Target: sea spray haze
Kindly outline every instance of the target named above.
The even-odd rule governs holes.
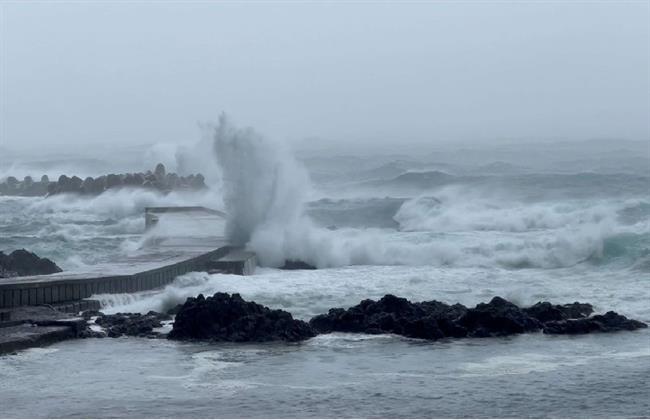
[[[472,306],[499,296],[524,307],[540,302],[589,302],[598,314],[610,310],[650,324],[650,85],[650,4],[646,1],[541,1],[300,2],[89,2],[0,2],[0,88],[0,178],[84,177],[150,171],[159,163],[178,175],[203,174],[207,190],[169,192],[130,187],[90,196],[65,193],[48,197],[0,196],[0,250],[28,249],[55,261],[65,271],[94,269],[109,277],[120,273],[119,262],[151,244],[180,248],[224,237],[255,252],[261,265],[248,277],[210,272],[185,273],[163,288],[143,292],[93,295],[105,313],[166,311],[200,294],[239,293],[245,300],[285,311],[302,320],[391,294],[416,302],[435,300]],[[558,337],[545,334],[423,341],[393,335],[323,334],[299,344],[185,343],[137,338],[73,340],[0,357],[0,417],[320,418],[647,417],[650,412],[650,329],[627,332]],[[195,214],[187,224],[176,214],[165,214],[146,234],[143,212],[149,206],[203,206],[227,212],[226,220]],[[279,270],[286,260],[302,260],[318,270]],[[218,115],[223,109],[242,126]]]
[[[569,267],[578,264],[605,264],[615,262],[629,267],[646,258],[650,235],[649,212],[643,189],[630,185],[648,180],[647,176],[586,173],[577,178],[572,174],[529,179],[524,175],[480,175],[461,177],[436,171],[433,178],[426,172],[403,170],[408,177],[398,176],[405,192],[414,191],[414,196],[385,197],[351,198],[308,200],[319,194],[312,185],[303,163],[297,160],[286,145],[263,136],[251,129],[238,129],[223,115],[214,129],[214,145],[221,178],[224,204],[229,215],[227,229],[230,240],[257,252],[261,265],[279,267],[286,260],[301,260],[322,268],[352,265],[430,265],[456,267],[552,268]],[[391,181],[378,179],[375,194],[391,193]],[[607,185],[618,193],[602,197],[593,191],[600,185]],[[628,185],[629,192],[621,194],[623,184]],[[548,194],[561,189],[563,194]],[[364,223],[349,223],[356,218]]]
[[[263,137],[251,128],[241,129],[234,126],[223,114],[215,128],[215,152],[220,169],[224,204],[228,214],[227,231],[228,238],[235,244],[245,245],[257,253],[259,261],[262,265],[278,267],[288,260],[301,260],[319,267],[327,267],[380,262],[391,264],[407,263],[411,261],[399,259],[403,253],[396,249],[386,250],[379,234],[375,232],[345,229],[333,231],[317,225],[305,212],[305,204],[312,188],[308,174],[303,164],[297,161],[286,144]]]
[[[263,242],[264,235],[275,234],[280,244],[285,232],[295,225],[303,216],[303,208],[310,183],[306,170],[296,162],[283,143],[270,141],[250,128],[241,129],[234,126],[223,114],[214,130],[214,142],[216,155],[220,170],[225,207],[228,214],[227,233],[229,240],[238,245]],[[264,254],[263,259],[274,260],[270,255]]]

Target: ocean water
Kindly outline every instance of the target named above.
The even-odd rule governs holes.
[[[144,207],[155,205],[201,205],[225,209],[231,214],[226,233],[256,252],[263,264],[252,277],[188,272],[161,290],[132,294],[97,295],[106,312],[164,310],[200,293],[231,292],[270,307],[289,310],[295,317],[306,320],[333,307],[346,307],[390,293],[417,301],[433,299],[472,306],[498,295],[524,306],[546,299],[555,303],[592,302],[597,313],[611,310],[650,323],[650,179],[647,172],[535,172],[501,174],[431,173],[421,161],[406,177],[393,172],[409,163],[377,161],[369,176],[344,177],[339,166],[335,177],[320,173],[317,182],[310,182],[307,170],[297,160],[258,144],[224,126],[216,134],[222,183],[205,193],[159,195],[135,190],[112,191],[95,198],[62,196],[47,198],[0,197],[0,249],[26,248],[57,261],[66,270],[127,255],[143,244]],[[0,417],[622,417],[647,417],[650,413],[650,330],[566,337],[529,334],[505,338],[444,340],[429,342],[388,335],[327,334],[296,344],[234,344],[178,343],[165,340],[129,338],[76,340],[0,357]],[[283,271],[273,267],[288,258],[300,259],[320,267],[316,270]]]

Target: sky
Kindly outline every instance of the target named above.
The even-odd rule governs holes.
[[[200,136],[199,124],[215,120],[224,111],[239,125],[252,126],[266,135],[316,147],[329,143],[363,145],[509,140],[522,141],[541,140],[630,139],[647,141],[650,137],[650,1],[423,2],[401,3],[377,2],[157,2],[45,2],[0,0],[0,148],[25,149],[140,144],[196,141]]]

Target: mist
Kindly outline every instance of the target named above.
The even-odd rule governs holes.
[[[22,151],[29,156],[68,152],[76,155],[85,151],[79,145],[109,152],[115,147],[144,150],[152,144],[192,144],[200,135],[199,123],[215,121],[222,110],[271,137],[291,142],[297,150],[416,152],[441,144],[488,144],[600,139],[649,141],[649,113],[650,31],[647,22],[650,10],[647,2],[454,2],[310,4],[284,3],[151,2],[87,3],[3,2],[0,6],[1,19],[2,101],[0,144],[5,156]]]

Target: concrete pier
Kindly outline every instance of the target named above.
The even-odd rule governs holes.
[[[163,208],[148,208],[145,215],[148,232],[143,237],[140,249],[117,261],[109,261],[76,271],[68,271],[47,275],[19,277],[0,279],[0,354],[77,337],[86,324],[85,320],[73,317],[86,310],[100,310],[99,301],[87,299],[96,294],[130,293],[161,288],[170,283],[178,276],[193,271],[204,271],[248,275],[254,272],[256,261],[254,254],[229,245],[224,236],[225,218],[222,212],[201,207],[167,207]]]
[[[54,304],[82,300],[96,294],[115,293],[130,293],[160,288],[172,282],[177,276],[193,271],[217,270],[240,274],[252,274],[255,266],[255,255],[229,245],[222,234],[225,222],[222,212],[199,207],[161,208],[149,208],[147,214],[164,215],[159,219],[169,224],[161,226],[158,219],[152,232],[143,238],[144,244],[141,249],[122,259],[95,265],[80,271],[67,271],[54,274],[0,279],[0,313],[3,318],[7,316],[3,309],[29,305]],[[157,228],[161,231],[162,235],[155,235]],[[205,234],[206,229],[210,231],[212,237]]]
[[[92,271],[82,272],[66,272],[48,275],[0,279],[0,312],[3,318],[7,316],[2,309],[29,305],[54,304],[77,301],[88,298],[95,294],[116,293],[129,293],[160,288],[172,282],[177,276],[194,271],[206,271],[215,270],[226,273],[249,275],[255,271],[255,257],[253,253],[245,252],[239,249],[224,245],[210,250],[193,250],[152,252],[148,260],[145,255],[118,263],[98,265]]]

